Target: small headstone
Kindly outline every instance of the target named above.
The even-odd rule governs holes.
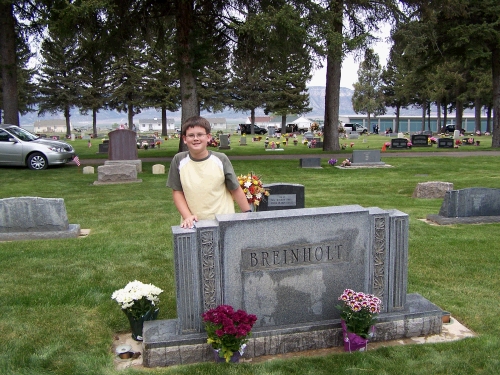
[[[411,137],[412,146],[417,147],[430,146],[429,141],[429,135],[425,134],[413,134]]]
[[[272,126],[268,128],[268,133],[270,137],[273,137],[275,134],[276,130],[274,126]]]
[[[351,162],[351,166],[364,165],[371,165],[375,166],[380,165],[385,165],[385,163],[381,161],[381,154],[380,150],[353,150],[352,158]]]
[[[438,215],[427,215],[427,219],[442,225],[451,224],[476,224],[483,223],[500,222],[500,189],[488,188],[469,188],[458,190],[451,190],[446,192],[440,211]]]
[[[142,173],[142,160],[140,159],[137,159],[133,160],[106,160],[104,163],[104,165],[108,165],[131,164],[136,166],[137,172],[138,173]]]
[[[454,148],[454,140],[450,138],[438,138],[437,141],[437,147],[440,148]]]
[[[270,194],[265,201],[261,201],[257,211],[268,211],[288,209],[305,208],[305,192],[304,185],[296,184],[275,183],[273,184],[265,184],[263,188],[269,189]]]
[[[78,237],[80,230],[80,225],[76,224],[69,224],[64,202],[63,198],[17,197],[11,198],[0,199],[0,241],[41,239],[62,238],[71,238]]]
[[[108,154],[109,148],[109,142],[105,142],[107,143],[102,143],[98,145],[98,153],[104,153]]]
[[[500,216],[500,189],[488,188],[467,188],[465,189],[447,191],[441,208],[439,214],[439,215],[447,217],[459,217],[482,216]]]
[[[241,137],[240,140],[240,146],[245,145],[247,145],[247,141],[246,137]]]
[[[83,168],[83,174],[94,174],[94,167],[92,166],[87,166]]]
[[[137,178],[137,170],[136,165],[132,164],[126,164],[121,163],[117,164],[98,166],[98,181],[94,181],[94,185],[111,184],[130,183],[137,182],[141,182],[143,181]]]
[[[230,149],[229,143],[229,139],[227,134],[221,134],[219,137],[220,142],[219,149],[223,150],[224,149]]]
[[[321,158],[301,158],[300,161],[300,167],[305,168],[321,168]]]
[[[136,135],[134,131],[127,129],[121,129],[110,132],[108,135],[109,137],[109,147],[108,156],[109,160],[134,160],[138,159],[138,155]]]
[[[404,149],[408,148],[408,140],[405,138],[394,138],[396,139],[391,139],[391,148],[394,149]]]
[[[445,182],[433,181],[428,182],[418,183],[413,193],[413,198],[424,198],[429,199],[440,198],[444,198],[447,191],[453,190],[453,183]]]
[[[404,138],[404,134],[402,132],[398,132],[397,134],[397,138]]]
[[[350,139],[357,139],[359,138],[359,134],[356,132],[354,131],[350,133],[348,137]]]
[[[152,173],[155,174],[165,174],[165,166],[161,164],[154,164],[152,168]]]
[[[454,130],[453,137],[453,139],[460,139],[461,133],[460,135],[460,130]]]

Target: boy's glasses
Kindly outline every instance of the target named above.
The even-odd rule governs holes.
[[[207,135],[206,133],[199,133],[195,134],[186,134],[186,138],[191,139],[196,139],[194,138],[201,139]]]

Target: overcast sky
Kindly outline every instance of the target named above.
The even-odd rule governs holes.
[[[353,89],[353,85],[357,80],[357,73],[359,65],[359,61],[356,62],[353,55],[348,55],[342,64],[341,81],[341,87]],[[389,35],[390,28],[387,25],[378,36],[381,40],[373,46],[374,51],[378,54],[381,66],[385,67],[391,46],[383,40]],[[326,71],[324,66],[323,68],[313,72],[313,76],[308,85],[311,86],[326,86]]]

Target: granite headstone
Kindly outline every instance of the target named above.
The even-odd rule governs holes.
[[[391,139],[391,148],[394,149],[404,149],[408,148],[408,140],[405,138],[394,138],[396,139]]]
[[[437,147],[440,148],[454,148],[454,140],[450,138],[438,138],[437,141]]]
[[[364,166],[374,166],[385,165],[385,163],[381,161],[381,154],[380,150],[353,150],[351,164],[351,166],[363,165]]]
[[[109,143],[108,160],[134,160],[138,159],[138,152],[137,147],[136,134],[134,131],[127,129],[120,129],[108,133],[109,139]]]
[[[425,134],[413,134],[411,137],[412,146],[417,147],[430,146],[429,139],[429,135]]]
[[[373,294],[382,299],[382,309],[372,341],[427,335],[441,332],[443,311],[417,294],[407,295],[407,275],[409,218],[405,213],[395,210],[384,210],[375,207],[367,208],[354,205],[350,206],[310,208],[219,215],[213,220],[201,220],[192,230],[173,226],[174,256],[176,285],[177,319],[144,322],[143,335],[143,366],[152,367],[206,361],[212,358],[200,314],[223,303],[258,316],[244,355],[249,358],[274,354],[324,348],[342,345],[338,298],[345,288]]]
[[[230,149],[229,140],[229,138],[227,134],[220,134],[219,138],[220,144],[218,148],[222,150],[226,149]]]
[[[304,185],[297,184],[275,183],[272,184],[264,184],[264,188],[269,189],[270,195],[265,200],[261,201],[258,207],[258,211],[270,211],[288,209],[305,208],[305,190]]]

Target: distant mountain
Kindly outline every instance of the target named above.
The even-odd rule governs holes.
[[[303,115],[312,118],[323,118],[325,109],[325,86],[310,86],[308,89],[312,111]],[[100,111],[97,116],[97,121],[98,127],[110,128],[114,124],[123,124],[128,122],[126,113],[121,113],[117,111]],[[354,90],[342,87],[340,91],[339,115],[344,116],[355,115],[352,105],[351,100]],[[250,114],[249,112],[236,112],[229,109],[225,111],[216,113],[203,112],[201,116],[212,117],[219,117],[226,118],[229,123],[235,123],[244,122]],[[92,115],[81,115],[76,108],[71,112],[71,122],[74,127],[91,127],[92,123]],[[31,127],[36,120],[53,118],[64,119],[62,114],[53,116],[37,117],[36,112],[19,117],[21,125]],[[137,124],[139,119],[161,117],[161,113],[154,109],[147,109],[134,116],[134,120]],[[401,111],[401,115],[413,115],[417,116],[421,115],[421,109],[417,108],[412,108]],[[167,112],[167,118],[175,118],[175,123],[179,124],[181,120],[181,111],[175,112]],[[258,110],[255,115],[262,116],[266,115],[262,110]],[[387,114],[391,115],[395,112],[392,108],[388,108]],[[432,112],[435,113],[435,107]]]

